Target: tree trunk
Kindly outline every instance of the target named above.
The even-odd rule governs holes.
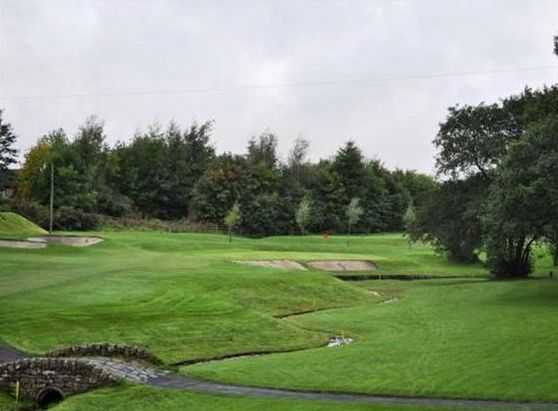
[[[52,235],[53,231],[53,223],[54,217],[53,213],[54,201],[54,166],[52,162],[51,161],[50,191],[49,212],[49,234]]]

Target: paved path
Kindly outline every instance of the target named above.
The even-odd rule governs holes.
[[[227,384],[201,380],[197,378],[170,373],[169,371],[146,367],[140,364],[112,359],[111,358],[80,358],[83,361],[104,369],[115,376],[132,382],[170,389],[182,389],[194,392],[210,394],[217,394],[286,399],[349,403],[361,403],[383,405],[408,405],[435,408],[455,408],[474,410],[536,411],[558,411],[558,403],[535,402],[531,403],[508,401],[472,400],[415,397],[395,397],[374,395],[326,392],[264,388]],[[5,346],[0,346],[0,363],[26,358],[24,354]]]
[[[0,342],[0,364],[6,362],[11,362],[20,359],[25,358],[25,354],[22,353],[15,349],[14,348],[3,345]]]

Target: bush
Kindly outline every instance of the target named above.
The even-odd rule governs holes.
[[[6,211],[11,211],[16,213],[22,216],[36,224],[44,229],[48,229],[49,225],[49,211],[48,207],[42,205],[37,202],[31,201],[17,200],[13,200],[8,202],[6,207]]]
[[[61,207],[55,211],[54,224],[55,229],[60,230],[95,230],[99,225],[100,218],[97,214],[84,212],[84,211],[70,207]]]
[[[103,215],[99,215],[100,220],[99,224],[103,231],[111,230],[114,231],[161,231],[177,233],[183,232],[194,233],[222,233],[226,231],[226,227],[217,224],[192,222],[185,219],[168,221],[156,219],[148,219],[137,216],[129,216],[118,218]]]

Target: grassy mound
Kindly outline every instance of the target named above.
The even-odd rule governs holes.
[[[11,212],[0,212],[0,238],[22,238],[30,236],[43,235],[47,233],[46,231],[30,221],[19,215]]]

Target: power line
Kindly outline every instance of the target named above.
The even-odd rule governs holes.
[[[413,75],[397,77],[387,77],[352,79],[340,80],[308,81],[272,84],[262,84],[242,85],[223,87],[194,88],[184,89],[169,89],[92,93],[80,93],[62,94],[42,95],[0,96],[0,101],[17,100],[52,99],[67,99],[89,97],[117,97],[163,95],[198,94],[215,93],[221,93],[229,91],[244,90],[258,90],[284,88],[321,87],[325,86],[348,85],[360,84],[367,85],[378,84],[387,82],[421,80],[427,80],[445,78],[505,74],[533,71],[540,71],[558,69],[556,65],[488,70],[482,71],[449,72],[443,73],[420,75]]]

